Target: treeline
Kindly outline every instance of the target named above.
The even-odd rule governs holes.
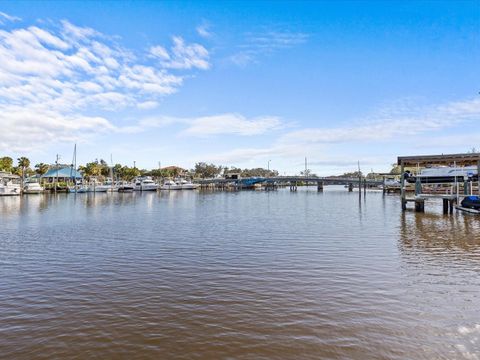
[[[31,165],[29,158],[23,157],[18,158],[15,166],[14,161],[11,157],[6,156],[4,157],[0,157],[0,171],[2,171],[15,174],[22,177],[32,176],[36,174],[41,175],[45,174],[49,170],[49,165],[42,163],[36,164],[32,170]]]
[[[158,169],[153,169],[149,170],[117,164],[112,167],[103,159],[97,159],[84,165],[79,165],[77,169],[88,181],[92,178],[97,178],[104,179],[111,176],[112,172],[115,179],[130,181],[138,176],[150,176],[156,178],[173,178],[177,177],[202,178],[212,178],[234,174],[238,174],[242,177],[261,177],[278,176],[278,171],[261,168],[245,169],[230,167],[203,162],[196,163],[193,169],[187,170],[174,166]],[[15,165],[12,157],[0,157],[0,170],[18,175],[22,177],[39,176],[43,175],[56,166],[43,163],[35,164],[32,169],[30,160],[25,157],[18,158]],[[72,165],[57,165],[60,166],[74,166]]]

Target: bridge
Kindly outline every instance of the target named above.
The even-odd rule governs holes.
[[[230,184],[240,188],[246,188],[254,186],[256,184],[265,184],[266,186],[283,185],[289,185],[291,190],[296,190],[299,183],[302,183],[307,185],[316,185],[319,191],[323,190],[323,186],[330,185],[344,185],[348,186],[350,191],[356,186],[361,187],[361,186],[368,187],[378,186],[384,184],[383,180],[375,180],[360,178],[321,177],[289,176],[278,176],[276,177],[254,177],[235,179],[216,178],[208,179],[195,179],[194,182],[203,186],[214,185],[220,186]]]

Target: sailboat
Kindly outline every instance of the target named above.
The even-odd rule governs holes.
[[[77,185],[76,166],[76,143],[74,146],[73,162],[70,171],[70,177],[73,181],[74,185],[68,188],[69,192],[76,193],[74,194],[81,193],[85,193],[89,191],[88,187],[81,184]]]

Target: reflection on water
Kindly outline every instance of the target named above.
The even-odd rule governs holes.
[[[442,216],[440,204],[427,208],[427,213],[401,212],[399,197],[370,192],[366,196],[328,187],[323,194],[315,191],[229,192],[178,192],[30,196],[21,198],[0,198],[1,237],[0,242],[0,352],[4,358],[28,359],[41,358],[152,358],[319,359],[478,359],[480,344],[480,218],[458,214]]]

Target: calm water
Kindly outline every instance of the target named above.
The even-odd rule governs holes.
[[[357,193],[329,188],[322,194],[312,190],[294,193],[284,190],[273,192],[207,193],[189,192],[40,196],[0,199],[0,358],[31,359],[73,358],[134,359],[480,359],[480,218],[458,214],[447,216],[440,214],[441,206],[426,206],[427,214],[401,213],[398,197],[372,193],[360,201]]]

